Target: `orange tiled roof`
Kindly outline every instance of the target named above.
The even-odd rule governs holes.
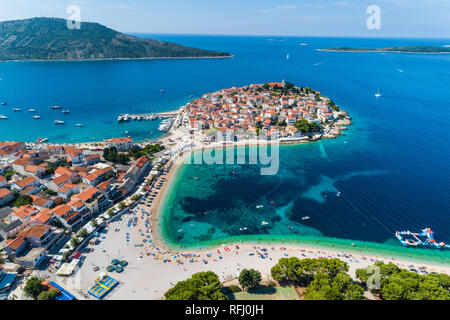
[[[23,188],[35,182],[37,180],[33,177],[29,177],[25,178],[16,183],[16,185],[20,187],[21,188]]]
[[[0,199],[12,193],[11,192],[11,191],[5,188],[1,188],[3,189],[0,189]]]

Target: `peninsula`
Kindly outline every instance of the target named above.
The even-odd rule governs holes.
[[[434,46],[396,46],[398,47],[378,48],[359,48],[341,47],[325,49],[316,49],[319,51],[347,52],[383,52],[406,53],[420,53],[435,54],[450,53],[450,48],[446,47]]]
[[[33,18],[31,19],[0,22],[0,61],[20,60],[95,60],[118,59],[182,58],[219,58],[232,57],[229,53],[206,50],[183,46],[178,44],[136,37],[118,32],[97,23],[82,22],[79,29],[68,29],[67,20],[56,18]]]
[[[351,120],[346,111],[340,109],[331,99],[308,87],[297,87],[290,82],[271,82],[263,84],[253,84],[239,88],[235,87],[206,94],[183,107],[173,125],[174,130],[182,130],[200,134],[198,139],[204,142],[232,142],[249,141],[260,135],[274,138],[274,134],[278,134],[280,142],[293,143],[313,141],[323,138],[334,138],[341,134],[340,130],[345,130],[347,125],[351,125]]]

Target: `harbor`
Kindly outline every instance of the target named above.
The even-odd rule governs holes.
[[[158,128],[158,131],[163,132],[168,132],[171,128],[175,122],[178,116],[178,112],[165,112],[163,113],[139,114],[120,114],[117,119],[118,123],[121,123],[131,121],[149,121],[162,120]]]
[[[143,120],[148,121],[152,121],[165,118],[173,118],[177,116],[179,112],[164,112],[162,113],[154,113],[132,114],[120,114],[117,119],[118,122],[126,122],[131,120],[134,121],[141,121]]]

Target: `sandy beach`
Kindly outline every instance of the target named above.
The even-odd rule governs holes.
[[[298,245],[262,243],[255,244],[235,242],[231,243],[227,242],[212,248],[192,249],[170,248],[161,236],[161,209],[168,186],[180,165],[188,154],[174,156],[166,165],[162,173],[155,182],[152,192],[132,210],[109,224],[98,239],[100,244],[88,246],[95,251],[83,254],[87,257],[82,266],[78,268],[71,277],[61,279],[62,283],[78,295],[87,299],[96,299],[87,293],[101,273],[111,264],[112,259],[127,260],[128,264],[122,273],[113,272],[108,274],[119,281],[119,285],[103,299],[162,299],[165,292],[179,281],[183,280],[200,271],[212,271],[218,274],[223,283],[235,283],[237,275],[243,268],[253,268],[259,270],[265,280],[270,278],[270,270],[281,257],[316,258],[338,258],[348,263],[350,269],[349,274],[355,279],[355,269],[367,267],[377,261],[392,262],[403,268],[414,268],[425,267],[428,272],[450,273],[450,266],[435,265],[431,263],[398,259],[390,256],[356,253],[350,251],[315,248],[305,245]],[[130,222],[136,220],[135,226]],[[99,271],[93,271],[96,266]]]

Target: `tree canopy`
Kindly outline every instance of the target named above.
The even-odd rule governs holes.
[[[28,195],[20,195],[16,200],[14,204],[14,206],[18,208],[24,205],[32,204],[33,203],[33,199]]]
[[[296,257],[289,258],[281,258],[277,264],[271,270],[272,277],[281,284],[287,285],[288,284],[306,286],[305,299],[316,300],[364,300],[364,289],[360,286],[353,283],[351,277],[346,273],[349,269],[348,265],[343,261],[339,259],[329,259],[325,258],[313,259],[300,259]]]
[[[44,288],[42,284],[42,279],[38,277],[31,277],[26,283],[24,290],[25,295],[36,300],[39,295],[44,289]]]
[[[130,159],[129,158],[126,154],[122,153],[118,153],[116,148],[115,147],[111,147],[109,148],[105,148],[103,151],[103,158],[108,161],[115,163],[126,164],[128,163]]]
[[[339,259],[328,259],[324,258],[314,259],[300,259],[296,257],[289,258],[281,258],[277,264],[271,269],[271,274],[274,280],[284,284],[307,285],[314,279],[314,275],[320,273],[328,274],[332,277],[335,277],[338,273],[342,272],[344,273],[348,271],[349,267],[345,262]]]
[[[58,294],[59,293],[58,290],[55,289],[51,289],[47,291],[43,291],[37,296],[37,300],[54,300]]]
[[[305,293],[305,298],[309,300],[364,300],[364,289],[360,286],[353,283],[351,277],[345,273],[339,272],[335,277],[331,277],[329,274],[323,273],[319,273],[314,276],[314,280],[310,283]]]
[[[252,289],[258,286],[260,283],[262,279],[261,274],[259,271],[252,269],[243,269],[240,274],[238,279],[240,284],[244,290],[247,289]]]
[[[303,133],[319,132],[321,129],[319,125],[317,123],[313,122],[309,122],[305,119],[301,119],[297,121],[297,122],[294,126]]]
[[[372,267],[378,267],[380,279],[380,287],[371,290],[380,295],[381,298],[387,300],[450,300],[450,276],[446,274],[430,274],[422,275],[400,268],[392,263],[386,264],[382,262],[376,262]],[[367,285],[370,277],[373,273],[369,268],[357,269],[356,272],[357,278]]]
[[[132,159],[137,159],[143,156],[151,157],[152,155],[165,149],[165,147],[161,145],[156,143],[157,144],[151,144],[147,145],[143,148],[138,147],[136,146],[132,147],[129,151],[129,157],[134,158]]]
[[[164,295],[167,300],[225,300],[229,299],[222,293],[222,287],[218,275],[210,271],[206,272],[201,272],[193,274],[191,278],[179,282],[172,288],[167,291]]]

